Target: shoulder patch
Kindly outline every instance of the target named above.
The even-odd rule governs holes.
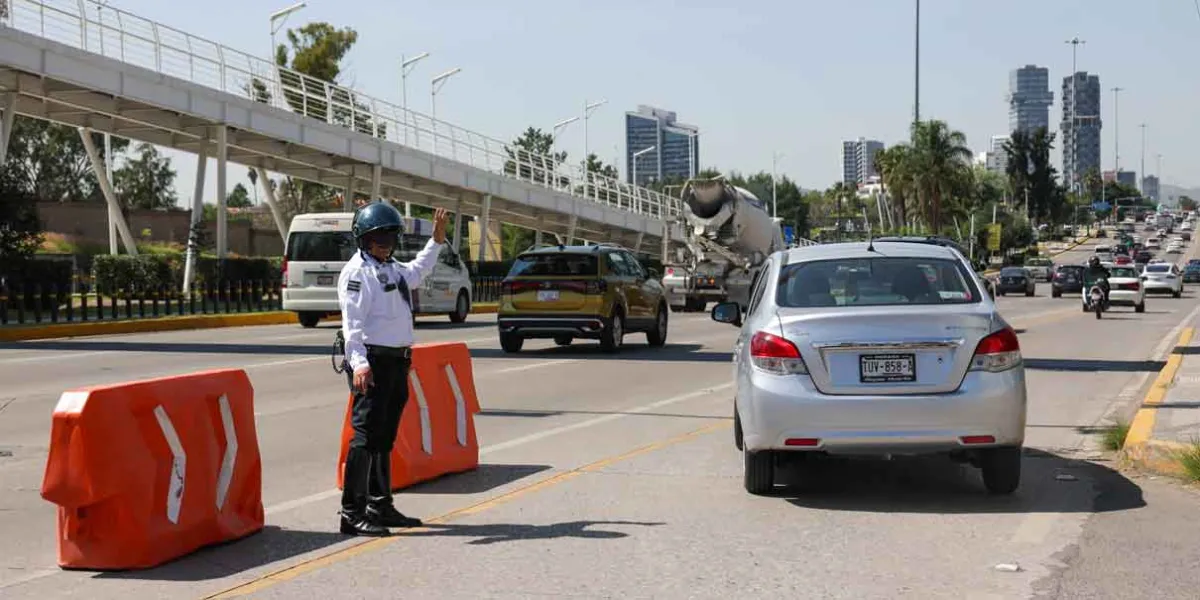
[[[359,292],[361,289],[361,281],[352,279],[347,282],[347,290],[351,292]]]

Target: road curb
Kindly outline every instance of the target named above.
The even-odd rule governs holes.
[[[64,323],[37,325],[17,325],[0,328],[0,342],[26,341],[114,334],[142,333],[269,325],[290,324],[299,323],[295,313],[288,311],[271,311],[255,313],[208,315],[195,315],[107,321]],[[498,309],[498,303],[479,303],[472,306],[471,314],[495,314]]]
[[[1173,350],[1148,391],[1134,417],[1122,446],[1121,455],[1123,462],[1143,470],[1169,475],[1178,475],[1181,471],[1175,456],[1185,445],[1174,442],[1151,439],[1157,415],[1157,406],[1163,402],[1182,364],[1184,355]],[[1180,334],[1176,347],[1185,346],[1190,342],[1195,332],[1195,328],[1187,327]]]

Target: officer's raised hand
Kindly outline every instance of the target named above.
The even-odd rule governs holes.
[[[446,242],[446,231],[448,220],[448,212],[443,208],[439,208],[435,210],[434,219],[434,228],[432,236],[435,243],[442,244]]]

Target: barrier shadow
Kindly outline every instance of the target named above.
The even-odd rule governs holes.
[[[1101,464],[1064,457],[1026,447],[1023,458],[1021,487],[1011,496],[994,496],[986,493],[978,468],[937,457],[898,458],[892,461],[822,457],[803,465],[781,465],[778,474],[789,487],[780,487],[775,495],[798,507],[834,511],[884,513],[933,514],[1002,514],[1114,512],[1146,507],[1141,488],[1117,471]]]
[[[151,352],[197,354],[217,354],[320,355],[328,356],[331,351],[332,337],[329,342],[310,345],[292,344],[223,343],[201,342],[152,342],[107,340],[103,341],[59,340],[47,340],[30,343],[13,342],[0,344],[0,349],[29,350],[43,350],[67,352],[76,351]],[[70,359],[69,355],[63,358]]]
[[[1026,370],[1064,371],[1071,372],[1159,372],[1166,365],[1165,361],[1142,360],[1138,361],[1095,359],[1056,359],[1024,358]]]
[[[93,579],[170,581],[188,582],[221,579],[354,539],[336,532],[320,532],[285,529],[268,524],[264,529],[253,535],[234,541],[207,547],[163,565],[150,569],[135,571],[113,571],[97,573]]]
[[[445,476],[432,480],[419,483],[399,491],[399,494],[473,494],[483,493],[533,475],[554,468],[548,465],[506,464],[494,464],[482,463],[475,470]]]
[[[513,409],[497,409],[493,410],[485,409],[478,414],[482,416],[490,416],[524,418],[540,418],[570,414],[589,415],[618,415],[652,417],[684,418],[710,420],[732,420],[733,416],[653,412],[642,411],[638,412],[630,411],[575,410],[558,410],[552,411]]]
[[[509,353],[497,348],[471,348],[472,358],[507,359],[515,359],[535,357],[542,358],[585,358],[589,360],[643,361],[654,362],[699,362],[728,363],[732,361],[732,353],[728,351],[701,350],[705,347],[700,344],[667,344],[659,349],[643,345],[630,345],[628,341],[622,349],[615,353],[604,352],[598,343],[587,341],[576,341],[571,346],[527,349],[517,353]]]
[[[404,531],[400,535],[416,537],[457,537],[476,538],[466,543],[473,545],[486,545],[505,542],[570,538],[581,539],[617,539],[627,537],[631,534],[621,531],[590,528],[597,526],[613,525],[649,527],[666,525],[662,522],[624,521],[620,520],[604,521],[581,520],[543,525],[521,524],[466,524],[452,523],[428,525],[414,531]]]

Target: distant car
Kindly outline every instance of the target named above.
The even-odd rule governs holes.
[[[1170,293],[1176,298],[1181,298],[1183,289],[1183,280],[1177,266],[1171,263],[1162,262],[1148,264],[1142,274],[1144,278],[1144,285],[1146,293]]]
[[[1022,267],[1005,267],[1000,271],[996,290],[999,295],[1003,296],[1009,293],[1023,293],[1027,296],[1031,297],[1035,295],[1036,289],[1036,280],[1028,270]]]
[[[1200,283],[1200,264],[1189,263],[1183,268],[1182,277],[1184,283]]]
[[[1145,309],[1145,289],[1140,277],[1136,268],[1131,266],[1117,266],[1110,269],[1110,276],[1108,281],[1110,288],[1109,296],[1110,304],[1117,306],[1134,306],[1135,312],[1142,313]],[[1087,304],[1082,304],[1082,296],[1081,301],[1084,312],[1088,312]]]
[[[1055,274],[1051,283],[1051,293],[1052,297],[1058,298],[1064,293],[1077,293],[1082,290],[1083,272],[1086,268],[1081,265],[1061,265],[1056,268]]]
[[[1179,238],[1184,241],[1192,241],[1192,235],[1189,229],[1185,229],[1180,233]]]
[[[1044,280],[1048,282],[1052,280],[1054,265],[1050,259],[1042,257],[1034,257],[1026,260],[1024,265],[1033,277]]]
[[[985,489],[994,494],[1010,494],[1019,487],[1027,410],[1026,378],[1017,334],[979,287],[968,262],[949,248],[926,244],[875,242],[871,251],[865,243],[816,245],[781,251],[767,259],[743,317],[738,303],[721,302],[711,310],[712,319],[741,329],[734,347],[734,445],[742,452],[745,490],[753,494],[767,494],[775,489],[777,460],[781,455],[842,454],[943,454],[981,467]]]
[[[1151,252],[1142,250],[1136,253],[1134,259],[1135,264],[1143,265],[1147,264],[1154,259],[1154,255]]]

